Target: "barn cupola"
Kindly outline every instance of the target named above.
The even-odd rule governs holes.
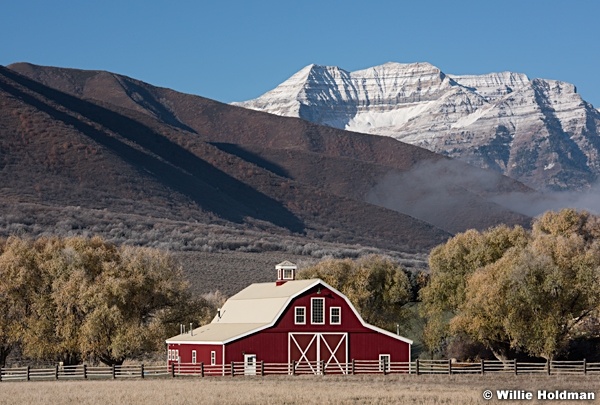
[[[283,262],[276,265],[277,274],[277,278],[276,285],[278,286],[283,284],[289,281],[295,280],[297,268],[295,264],[288,261]]]

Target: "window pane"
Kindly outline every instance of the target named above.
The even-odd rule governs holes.
[[[303,307],[296,307],[295,310],[295,323],[298,324],[305,324],[305,308]]]
[[[312,301],[312,305],[311,314],[312,318],[311,322],[314,324],[323,324],[324,322],[324,299],[322,298],[313,298]]]
[[[331,307],[331,316],[330,320],[331,324],[340,324],[341,322],[341,308],[339,307]]]

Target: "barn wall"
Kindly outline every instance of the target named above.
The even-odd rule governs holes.
[[[233,342],[226,345],[226,351],[225,358],[227,364],[232,361],[239,362],[244,360],[244,354],[257,354],[257,361],[263,361],[269,363],[287,363],[288,359],[288,337],[287,332],[275,331],[263,331]]]
[[[277,323],[269,329],[237,340],[226,345],[226,364],[232,361],[239,362],[244,361],[244,354],[256,354],[258,361],[281,363],[288,363],[288,341],[290,332],[348,332],[348,361],[352,359],[371,360],[378,360],[380,354],[391,354],[391,362],[410,361],[410,349],[408,344],[399,340],[364,327],[345,300],[338,295],[324,287],[319,288],[315,287],[296,298],[284,312]],[[311,325],[310,320],[311,297],[325,298],[325,325]],[[295,306],[306,306],[306,325],[295,325]],[[341,308],[341,325],[331,325],[329,320],[331,306]]]
[[[395,362],[406,362],[410,361],[410,345],[407,343],[374,331],[370,331],[365,333],[354,333],[349,336],[350,350],[350,357],[359,360],[372,360],[379,359],[379,354],[390,354],[390,361]]]
[[[320,294],[319,287],[315,287],[297,297],[285,311],[273,328],[286,332],[291,331],[340,332],[355,330],[362,330],[363,326],[359,319],[355,316],[351,308],[342,297],[324,287],[320,287]],[[325,298],[325,325],[311,325],[310,320],[311,298]],[[295,312],[294,308],[298,306],[304,306],[306,309],[306,325],[295,325],[294,320]],[[330,307],[341,307],[341,325],[330,325]]]
[[[167,349],[175,350],[179,350],[179,355],[181,359],[181,363],[192,363],[192,350],[196,350],[197,354],[196,363],[204,363],[205,365],[209,365],[211,361],[211,351],[216,351],[216,364],[223,364],[223,345],[213,344],[201,345],[203,344],[193,344],[169,344]]]

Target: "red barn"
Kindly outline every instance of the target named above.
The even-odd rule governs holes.
[[[297,368],[319,373],[322,364],[329,371],[348,373],[348,363],[352,360],[375,360],[382,364],[410,361],[412,341],[400,336],[366,323],[344,295],[320,279],[295,280],[296,266],[286,261],[276,266],[278,277],[276,282],[252,284],[227,300],[211,323],[171,338],[167,340],[169,363],[185,363],[228,366],[231,362],[243,362],[246,373],[255,374],[257,362],[272,363],[294,363]]]

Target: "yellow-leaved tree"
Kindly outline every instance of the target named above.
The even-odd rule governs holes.
[[[532,231],[518,238],[519,242],[507,244],[499,256],[498,243],[489,243],[489,236],[495,229],[481,233],[482,249],[490,252],[488,257],[496,259],[481,262],[476,266],[466,267],[463,262],[454,260],[454,273],[461,279],[462,295],[451,305],[447,305],[448,300],[440,300],[436,295],[436,290],[455,285],[443,282],[443,277],[439,277],[440,266],[432,267],[431,283],[423,292],[425,307],[430,313],[441,308],[451,311],[450,321],[445,323],[445,333],[452,334],[467,333],[473,340],[483,343],[501,360],[507,359],[510,350],[524,352],[530,355],[551,360],[564,351],[572,339],[584,332],[583,323],[598,312],[600,300],[600,222],[598,218],[584,211],[566,209],[559,212],[549,212],[535,220]],[[510,233],[523,234],[522,228],[514,228]],[[457,242],[450,240],[447,244],[451,246]],[[440,250],[447,250],[443,245]]]
[[[409,279],[400,265],[388,258],[377,255],[370,255],[354,261],[350,259],[331,259],[325,260],[301,271],[298,277],[302,279],[319,278],[344,294],[352,303],[366,322],[390,330],[395,330],[397,324],[404,324],[407,316],[406,305],[410,300],[411,295]]]
[[[202,299],[192,300],[180,268],[168,254],[154,249],[113,245],[100,238],[43,238],[33,241],[10,237],[0,257],[0,274],[9,276],[0,288],[0,301],[4,296],[14,307],[21,321],[10,329],[10,342],[19,343],[25,356],[38,359],[60,361],[66,365],[80,363],[83,359],[98,360],[109,365],[122,363],[125,359],[164,348],[164,338],[176,332],[178,322],[194,320],[197,325],[207,320],[210,309],[208,303]]]

